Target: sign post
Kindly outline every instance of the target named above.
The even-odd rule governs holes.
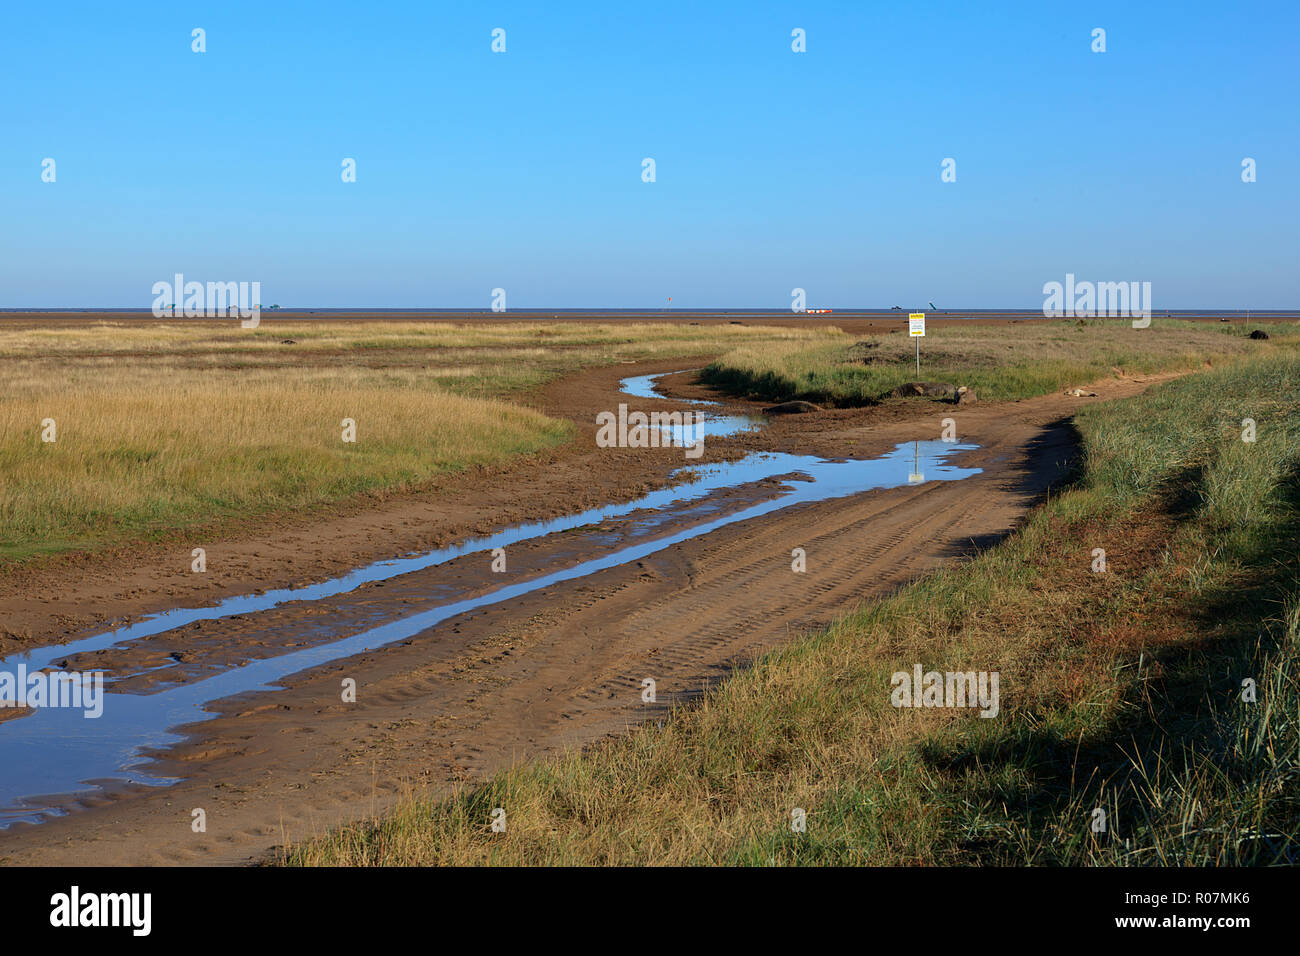
[[[925,313],[909,313],[909,334],[916,339],[916,369],[918,381],[920,377],[919,364],[919,338],[925,336]]]

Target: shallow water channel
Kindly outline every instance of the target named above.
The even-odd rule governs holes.
[[[37,822],[61,812],[58,797],[124,782],[161,786],[175,781],[147,773],[147,754],[183,740],[172,728],[216,717],[204,705],[229,696],[256,691],[275,692],[277,682],[298,672],[416,635],[462,613],[625,564],[727,525],[802,504],[917,483],[960,480],[981,471],[952,466],[947,459],[978,446],[917,440],[876,459],[831,460],[778,453],[752,453],[734,462],[686,466],[691,482],[652,492],[634,501],[611,505],[552,520],[518,525],[440,550],[377,562],[316,585],[233,597],[209,607],[174,609],[101,634],[0,659],[0,676],[60,671],[57,661],[168,631],[197,621],[252,615],[293,602],[312,602],[351,592],[362,585],[428,569],[460,557],[590,525],[642,510],[671,510],[730,489],[766,479],[783,478],[779,495],[661,537],[643,541],[524,580],[508,580],[485,594],[454,600],[401,618],[402,606],[393,607],[391,620],[327,642],[266,659],[244,661],[192,682],[162,686],[147,693],[118,693],[106,677],[100,717],[86,717],[83,708],[40,706],[0,722],[0,830],[20,821]],[[762,419],[713,412],[718,403],[695,400],[685,403],[704,413],[704,439],[761,426]],[[624,378],[621,390],[631,398],[659,397],[653,388],[658,375]]]

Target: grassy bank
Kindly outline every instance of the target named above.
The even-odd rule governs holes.
[[[1300,325],[1270,325],[1270,342],[1246,340],[1243,327],[1154,318],[1149,329],[1133,329],[1127,320],[1033,321],[1010,327],[933,327],[921,341],[921,380],[971,386],[981,398],[997,400],[1026,398],[1109,377],[1119,370],[1132,374],[1194,369],[1235,356],[1264,352],[1300,342]],[[899,385],[916,380],[914,340],[897,332],[856,340],[846,337],[839,341],[747,343],[706,367],[704,379],[735,394],[773,401],[801,399],[833,406],[857,406],[878,403]]]
[[[0,330],[0,570],[47,556],[172,537],[276,512],[323,507],[359,494],[411,490],[441,475],[542,450],[572,439],[571,425],[507,401],[562,375],[597,365],[725,351],[744,341],[817,341],[834,332],[756,327],[620,324],[477,323],[470,325],[414,323],[277,323],[246,331],[235,323],[199,324],[182,321],[145,325],[106,322],[91,326]],[[356,421],[356,443],[342,441],[344,418]],[[53,419],[55,442],[41,441],[46,419]]]
[[[334,381],[262,374],[242,377],[239,386],[183,380],[140,389],[121,381],[64,395],[45,394],[0,402],[0,559],[8,561],[126,541],[139,541],[221,521],[321,505],[362,493],[413,488],[439,475],[540,450],[570,439],[570,425],[499,401],[468,399],[436,389],[397,391],[340,377]],[[53,420],[55,442],[43,442],[41,423]],[[355,422],[356,441],[344,442],[344,419]]]
[[[1182,378],[1129,401],[1089,406],[1076,419],[1085,451],[1075,483],[1033,512],[1025,526],[998,547],[848,615],[834,627],[768,656],[670,720],[579,753],[525,765],[440,801],[412,801],[391,814],[290,848],[283,861],[292,864],[1019,864],[1251,864],[1300,862],[1300,512],[1300,361],[1292,352]],[[890,704],[891,676],[919,665],[937,671],[997,671],[1001,709],[990,719],[966,709],[896,709]],[[496,806],[508,810],[508,833],[492,833],[489,817]],[[807,812],[807,832],[792,831],[793,809]],[[1243,418],[1255,419],[1257,441],[1242,441]],[[1247,678],[1258,684],[1255,703],[1241,699]],[[1098,548],[1106,550],[1106,571],[1093,571]],[[1099,809],[1106,812],[1106,831],[1094,831]]]

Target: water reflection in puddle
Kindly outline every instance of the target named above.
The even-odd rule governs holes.
[[[904,444],[879,459],[838,461],[780,453],[753,453],[737,461],[690,467],[691,484],[654,491],[633,502],[593,509],[571,516],[516,526],[493,535],[415,556],[378,562],[319,585],[230,598],[212,607],[178,609],[148,617],[134,624],[68,644],[37,649],[0,660],[0,672],[15,672],[20,663],[30,671],[51,667],[70,655],[98,650],[198,621],[258,613],[288,602],[310,602],[349,592],[361,585],[432,567],[462,556],[589,525],[644,509],[666,509],[754,482],[782,478],[780,494],[672,534],[647,541],[534,578],[503,585],[486,594],[442,605],[325,644],[239,665],[191,683],[169,686],[150,694],[109,693],[99,719],[84,719],[81,710],[42,708],[0,723],[0,829],[19,821],[38,822],[55,810],[37,795],[76,793],[116,780],[163,786],[171,781],[142,772],[143,753],[167,747],[183,739],[170,728],[215,717],[203,705],[235,694],[274,690],[276,682],[298,672],[416,635],[454,616],[641,559],[673,545],[735,523],[803,504],[916,483],[961,480],[981,471],[953,466],[946,459],[978,446],[924,441]],[[653,375],[624,380],[626,394],[653,397]],[[715,415],[743,423],[736,427],[753,427],[754,419]]]
[[[766,419],[761,416],[724,414],[705,410],[718,407],[718,403],[706,400],[692,399],[672,399],[678,403],[695,406],[694,411],[703,417],[688,429],[678,425],[663,426],[662,430],[665,435],[670,437],[674,446],[679,447],[692,443],[700,438],[725,437],[758,427],[765,423]],[[658,392],[655,383],[666,375],[681,373],[662,373],[660,374],[630,377],[620,382],[622,393],[635,397],[664,399]]]

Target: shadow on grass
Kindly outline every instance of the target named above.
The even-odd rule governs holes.
[[[1089,807],[1111,807],[1111,840],[1146,839],[1148,855],[1133,862],[1249,864],[1300,864],[1300,806],[1295,799],[1295,749],[1275,755],[1240,746],[1248,718],[1241,703],[1241,678],[1252,675],[1263,691],[1266,676],[1260,666],[1284,655],[1282,610],[1300,586],[1294,553],[1300,536],[1300,472],[1293,470],[1280,485],[1280,520],[1259,529],[1247,551],[1232,556],[1242,572],[1193,602],[1184,596],[1184,610],[1198,638],[1143,651],[1146,672],[1161,676],[1132,681],[1125,689],[1125,708],[1100,731],[1078,737],[1043,728],[1059,723],[1036,713],[1032,720],[1020,720],[992,740],[973,748],[938,742],[923,743],[918,756],[953,781],[949,809],[954,832],[990,834],[990,827],[972,825],[971,813],[1003,817],[995,835],[956,838],[955,850],[964,862],[995,864],[1024,862],[1028,847],[1038,863],[1117,863],[1126,853],[1086,851]],[[1193,520],[1202,501],[1203,466],[1191,466],[1174,478],[1165,516],[1177,523]],[[1189,752],[1197,754],[1204,772],[1187,769]],[[1152,792],[1169,801],[1162,812],[1152,807]],[[1187,817],[1170,818],[1179,803],[1192,807]],[[1294,711],[1295,700],[1271,704]]]

